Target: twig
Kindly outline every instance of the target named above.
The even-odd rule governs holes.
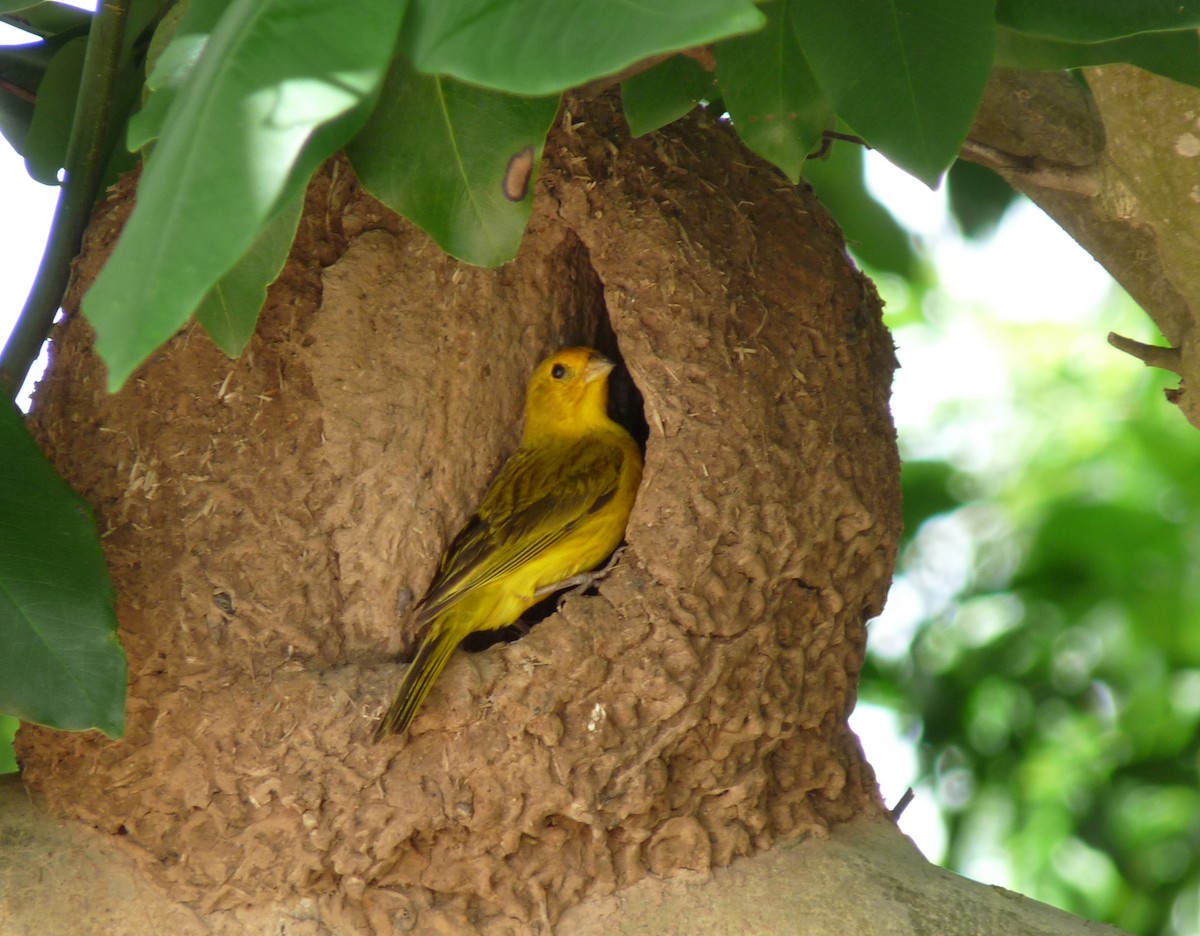
[[[10,81],[0,78],[0,90],[12,96],[31,104],[36,102],[36,94]]]
[[[14,329],[0,356],[0,392],[10,399],[16,397],[49,332],[69,280],[71,262],[78,252],[111,150],[111,131],[115,88],[131,0],[104,0],[91,26],[65,163],[65,178],[53,218],[50,236],[34,284]]]
[[[851,143],[861,146],[866,150],[873,149],[862,137],[831,130],[825,130],[822,134],[822,138],[818,148],[806,156],[806,160],[824,158],[829,152],[834,141],[839,141]]]
[[[1179,373],[1181,364],[1181,353],[1179,348],[1148,345],[1130,338],[1110,332],[1107,337],[1108,342],[1114,347],[1142,361],[1145,365],[1169,370],[1175,373]]]
[[[909,787],[889,813],[893,822],[898,822],[901,816],[904,811],[914,798],[915,795],[913,789]]]

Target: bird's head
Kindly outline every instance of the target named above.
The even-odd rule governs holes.
[[[607,422],[608,376],[614,366],[613,362],[592,348],[573,347],[557,351],[539,364],[528,383],[523,436],[525,442],[549,437],[581,434],[593,427]]]

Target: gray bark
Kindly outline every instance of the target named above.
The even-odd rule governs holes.
[[[1165,368],[1181,375],[1181,387],[1168,395],[1193,425],[1200,429],[1200,392],[1193,389],[1200,381],[1200,350],[1196,344],[1196,318],[1200,305],[1200,91],[1125,65],[1086,69],[1087,89],[1065,73],[1037,73],[996,69],[962,155],[992,169],[1041,207],[1111,273],[1143,308],[1165,337],[1170,347],[1154,348],[1112,335],[1111,342],[1150,365]]]

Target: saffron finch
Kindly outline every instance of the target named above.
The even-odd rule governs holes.
[[[527,389],[521,445],[503,466],[476,511],[449,546],[428,591],[418,606],[418,624],[425,627],[424,637],[391,706],[374,732],[374,739],[405,731],[455,648],[470,633],[509,626],[537,601],[602,563],[619,546],[641,480],[642,456],[631,435],[607,415],[608,377],[614,364],[592,348],[576,347],[557,351],[535,369]]]

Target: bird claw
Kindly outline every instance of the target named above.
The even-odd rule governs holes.
[[[578,574],[552,584],[539,588],[534,595],[535,599],[539,600],[559,592],[563,592],[556,605],[556,610],[560,610],[567,599],[582,593],[609,574],[626,548],[621,545],[612,555],[603,567],[594,571]]]

